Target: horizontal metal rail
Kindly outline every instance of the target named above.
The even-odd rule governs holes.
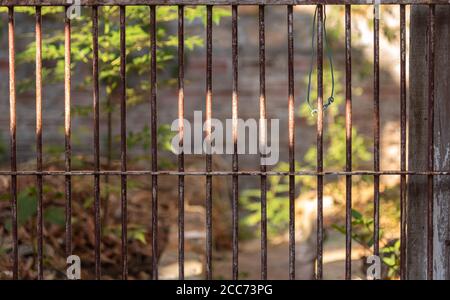
[[[403,4],[407,5],[424,4],[422,5],[432,4],[443,5],[450,4],[450,0],[381,0],[377,1],[371,0],[80,0],[79,4],[82,6],[122,6],[145,5],[230,5],[314,5],[370,5],[374,4],[389,5],[396,5]],[[0,0],[0,6],[67,6],[72,5],[66,0]]]
[[[148,175],[179,176],[209,176],[207,175],[217,176],[288,176],[292,175],[297,176],[362,176],[390,176],[394,175],[431,176],[450,176],[450,171],[402,171],[398,170],[376,171],[365,170],[349,171],[325,171],[321,172],[313,171],[297,171],[293,172],[285,171],[269,171],[265,172],[259,171],[239,171],[235,172],[231,171],[213,171],[209,172],[205,171],[186,171],[182,172],[178,171],[166,171],[162,170],[158,171],[142,170],[129,170],[125,171],[103,170],[98,171],[84,170],[67,172],[65,171],[31,171],[0,171],[0,176],[30,176],[34,175],[53,176],[65,176],[110,175],[114,176],[127,175],[133,176]]]

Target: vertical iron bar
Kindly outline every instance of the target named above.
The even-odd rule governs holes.
[[[92,26],[93,56],[93,99],[94,125],[93,123],[94,131],[94,138],[93,142],[94,150],[94,204],[95,226],[95,277],[98,281],[101,277],[101,263],[100,259],[101,237],[101,222],[100,199],[100,177],[99,170],[100,172],[99,131],[99,85],[98,62],[98,6],[92,6],[92,20],[93,28]]]
[[[151,167],[153,172],[157,172],[157,125],[156,88],[156,66],[157,62],[156,51],[156,43],[157,39],[156,34],[156,5],[150,5],[150,18],[151,52],[151,83],[150,81],[151,89],[151,130]],[[152,258],[152,278],[157,281],[158,277],[158,197],[157,199],[158,180],[157,175],[151,175],[152,183],[152,247],[153,251]]]
[[[293,25],[293,6],[288,4],[287,11],[288,46],[288,120],[289,166],[289,171],[291,175],[289,175],[289,279],[294,280],[295,278],[295,176],[291,173],[295,172],[295,131],[294,98],[294,48]]]
[[[9,56],[9,90],[10,112],[10,166],[11,172],[17,172],[16,146],[16,111],[15,66],[15,50],[14,27],[14,7],[8,7],[8,34]],[[19,276],[18,255],[18,233],[17,210],[17,175],[11,175],[11,202],[12,224],[13,252],[12,250],[13,270],[13,279],[17,280]]]
[[[352,78],[351,72],[352,68],[351,59],[351,5],[345,5],[345,45],[346,53],[345,51],[346,59],[346,102],[345,106],[346,124],[346,166],[345,170],[348,172],[352,172]],[[351,269],[352,237],[352,176],[347,174],[346,179],[346,250],[345,273],[345,280],[351,280]]]
[[[178,172],[184,172],[184,95],[184,6],[179,4],[178,9],[178,75],[178,109],[179,131],[180,140],[179,145],[181,152],[178,157]],[[184,208],[185,204],[184,199],[184,175],[179,175],[178,180],[179,180],[178,187],[178,207],[179,211],[178,220],[178,239],[179,269],[179,278],[180,280],[184,279]]]
[[[114,107],[111,97],[106,97],[106,111],[107,119],[106,123],[107,125],[106,148],[106,166],[105,166],[107,170],[111,170],[112,156],[112,115]],[[104,182],[105,186],[104,190],[103,205],[100,206],[103,208],[103,216],[101,220],[103,226],[108,226],[108,220],[110,200],[110,178],[107,173],[104,177]]]
[[[127,126],[126,115],[126,99],[127,95],[126,90],[127,85],[126,84],[126,6],[120,6],[120,68],[121,90],[120,115],[121,129],[121,172],[127,172],[127,135],[126,130]],[[126,174],[121,174],[121,205],[122,245],[122,279],[126,280],[128,276],[128,248],[127,243],[128,239],[127,228],[127,178]]]
[[[406,171],[406,28],[405,5],[401,3],[400,8],[400,110],[401,118],[400,122],[401,158],[401,170],[402,172]],[[401,227],[400,233],[401,237],[400,242],[401,243],[400,250],[400,279],[405,279],[406,275],[406,175],[401,175],[400,180],[400,187]]]
[[[317,172],[323,172],[323,6],[318,4],[317,18],[318,16],[317,29],[317,102],[318,107],[317,124]],[[322,279],[323,275],[323,175],[318,175],[317,178],[317,262],[316,279]]]
[[[41,6],[35,6],[35,33],[36,51],[35,55],[36,71],[36,143],[36,170],[41,173],[42,169],[42,27]],[[38,279],[43,280],[43,202],[43,193],[42,189],[43,183],[43,178],[41,174],[36,176],[37,182],[37,200],[38,204],[37,211],[37,233],[38,237],[37,242],[37,259]]]
[[[71,172],[71,92],[71,28],[70,18],[68,17],[69,7],[65,7],[65,24],[64,28],[65,40],[64,52],[65,60],[65,77],[64,81],[65,95],[65,104],[64,102],[65,110],[65,172]],[[66,257],[69,257],[72,253],[72,206],[71,183],[71,175],[66,175],[65,178],[65,217],[66,215],[65,224]]]
[[[260,90],[259,104],[260,112],[260,145],[266,146],[267,142],[267,134],[266,103],[265,80],[265,22],[264,18],[265,14],[265,6],[260,4],[259,9],[259,48]],[[267,176],[262,174],[260,179],[261,183],[261,259],[261,280],[267,280]],[[260,172],[266,172],[266,165],[263,157],[265,154],[264,152],[261,156]]]
[[[380,169],[380,127],[379,104],[379,33],[379,4],[375,4],[373,8],[374,14],[373,23],[374,21],[374,96],[373,102],[374,108],[373,117],[374,115],[374,171],[378,172]],[[380,179],[380,175],[374,175],[374,238],[373,236],[374,244],[374,255],[379,256],[379,223],[380,201],[379,183]]]
[[[237,125],[238,121],[238,9],[237,5],[232,5],[232,60],[233,76],[232,91],[232,122],[233,126],[232,131],[233,145],[232,172],[237,172],[239,168],[238,167],[237,141],[238,137]],[[239,220],[238,209],[239,204],[238,201],[239,194],[238,179],[238,175],[233,175],[232,178],[232,239],[233,249],[232,274],[233,280],[238,280],[238,218]]]
[[[428,26],[428,35],[429,33],[428,42],[428,167],[428,171],[434,171],[434,103],[435,93],[434,89],[435,67],[435,5],[429,5]],[[427,203],[427,280],[433,280],[433,246],[434,224],[433,219],[434,213],[434,179],[433,175],[428,175],[428,180],[427,184],[428,188]]]
[[[207,5],[206,40],[206,48],[207,52],[206,59],[206,125],[206,130],[205,140],[207,148],[206,155],[206,172],[212,172],[211,140],[212,98],[212,15],[213,5]],[[206,277],[208,280],[212,279],[212,175],[206,175],[206,227],[207,231],[206,236]]]

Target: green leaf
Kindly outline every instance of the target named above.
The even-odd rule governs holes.
[[[51,207],[46,208],[44,212],[44,220],[57,225],[61,225],[61,226],[65,224],[65,211],[63,208],[54,206],[49,206]]]
[[[361,213],[354,209],[352,209],[352,217],[355,219],[360,220],[358,219],[363,219],[363,217]]]
[[[383,262],[387,265],[391,267],[396,265],[396,257],[393,255],[389,256],[391,257],[385,257],[383,258]]]
[[[136,240],[140,242],[145,245],[147,244],[147,241],[145,236],[146,232],[146,229],[144,228],[134,228],[136,229],[131,229],[129,232],[129,239],[132,240]]]
[[[346,231],[344,226],[339,225],[335,224],[332,224],[332,228],[333,228],[339,232],[345,234]]]
[[[36,190],[34,187],[30,187],[19,193],[17,199],[17,221],[19,226],[24,224],[37,214],[37,207]],[[5,224],[5,228],[10,231],[12,227],[12,223],[9,222]]]

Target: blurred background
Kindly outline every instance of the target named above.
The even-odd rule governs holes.
[[[150,64],[149,7],[127,7],[127,123],[128,169],[137,170],[150,169]],[[43,137],[45,170],[64,170],[64,12],[62,8],[43,7]],[[356,5],[352,10],[353,170],[372,170],[373,163],[373,7]],[[101,169],[120,170],[119,57],[119,8],[102,6],[99,10],[99,40],[101,155]],[[72,21],[72,164],[74,170],[88,170],[93,168],[91,10],[82,7],[80,17]],[[381,170],[400,169],[399,7],[382,6],[380,16],[380,64]],[[177,6],[157,7],[158,161],[160,170],[177,170],[177,156],[170,151],[170,141],[175,133],[170,130],[170,124],[178,117]],[[35,80],[34,8],[16,8],[17,145],[19,170],[36,169],[35,128]],[[280,162],[268,169],[288,171],[288,106],[287,7],[270,6],[265,9],[267,119],[280,119]],[[312,115],[306,103],[307,84],[312,52],[311,39],[315,6],[296,6],[294,10],[295,152],[296,170],[316,170],[316,116]],[[328,42],[334,62],[335,101],[324,114],[324,170],[341,172],[345,167],[345,63],[344,6],[326,6]],[[128,176],[129,279],[151,279],[151,181],[149,176]],[[239,117],[245,120],[259,118],[259,67],[258,6],[239,6]],[[205,7],[185,7],[185,118],[193,122],[193,111],[205,111]],[[326,176],[324,188],[324,279],[344,279],[345,272],[345,176]],[[241,279],[260,279],[260,178],[242,175],[239,179],[239,273]],[[44,177],[44,275],[46,279],[64,278],[66,265],[64,250],[64,176]],[[268,190],[268,279],[288,279],[288,183],[286,177],[270,176]],[[214,8],[213,43],[213,117],[223,121],[231,117],[232,73],[231,46],[231,7]],[[296,257],[297,279],[313,279],[316,252],[316,177],[296,176]],[[205,278],[205,178],[186,176],[186,215],[185,278]],[[102,279],[119,279],[121,274],[120,176],[102,177],[101,190],[102,220]],[[177,176],[159,176],[159,279],[178,279]],[[94,244],[93,177],[76,175],[73,180],[73,253],[81,257],[83,279],[94,278]],[[399,275],[400,176],[381,176],[381,248],[384,278],[397,279]],[[373,219],[373,176],[353,176],[353,279],[365,279],[364,259],[372,253]],[[213,177],[213,279],[231,279],[231,177]],[[36,184],[34,176],[18,176],[20,278],[36,279]],[[7,10],[0,8],[0,170],[9,170],[9,124]],[[10,255],[12,250],[9,177],[0,175],[0,279],[12,278]],[[240,170],[259,170],[259,155],[239,155]],[[186,171],[203,171],[205,164],[205,156],[189,155],[186,159]],[[213,155],[213,170],[231,171],[231,155]],[[329,62],[324,55],[324,97],[330,95],[332,82]],[[316,76],[313,72],[311,99],[316,100]]]

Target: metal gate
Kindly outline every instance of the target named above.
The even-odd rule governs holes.
[[[296,176],[317,176],[317,246],[316,279],[323,278],[323,195],[324,177],[329,175],[346,176],[346,252],[345,279],[351,278],[351,242],[352,175],[368,175],[374,177],[374,254],[379,256],[380,214],[380,175],[398,175],[401,179],[401,278],[405,277],[406,207],[406,179],[408,175],[424,175],[428,177],[428,246],[427,250],[428,278],[432,278],[433,244],[433,175],[449,175],[449,172],[434,171],[433,145],[434,87],[435,4],[447,4],[446,0],[423,1],[419,0],[383,0],[374,2],[361,0],[235,0],[80,0],[81,6],[89,6],[92,12],[93,82],[92,104],[94,113],[92,150],[95,158],[93,170],[75,171],[71,169],[71,21],[65,16],[65,170],[45,171],[42,166],[42,53],[41,6],[68,6],[65,0],[0,0],[0,6],[7,6],[9,13],[8,31],[9,51],[10,147],[11,166],[9,171],[1,171],[0,175],[11,176],[11,197],[13,248],[13,278],[18,280],[18,269],[17,176],[31,175],[36,177],[38,201],[37,243],[38,257],[38,277],[43,280],[43,182],[46,176],[65,176],[66,248],[67,257],[72,254],[71,207],[71,181],[73,176],[92,176],[95,180],[94,190],[95,224],[95,271],[97,280],[101,275],[100,178],[106,175],[121,176],[122,278],[127,280],[127,177],[137,175],[150,175],[152,192],[152,251],[158,251],[158,175],[178,176],[179,278],[184,279],[184,186],[186,176],[205,176],[206,183],[206,279],[212,279],[212,202],[213,194],[212,181],[221,176],[232,177],[232,278],[238,279],[238,203],[239,191],[238,182],[240,176],[260,176],[261,206],[261,279],[267,279],[267,176],[287,176],[289,180],[289,278],[295,279],[295,189],[294,180]],[[157,127],[156,54],[158,50],[156,46],[156,11],[160,5],[178,5],[178,117],[183,120],[184,113],[184,7],[188,5],[205,5],[207,9],[206,30],[206,122],[212,118],[212,57],[213,17],[215,5],[232,6],[232,74],[233,78],[232,117],[235,121],[238,117],[238,10],[240,5],[259,5],[259,62],[260,94],[259,109],[260,119],[266,119],[265,79],[265,6],[274,5],[285,6],[287,17],[286,32],[288,39],[288,99],[289,172],[267,171],[265,164],[255,171],[240,171],[238,162],[236,125],[233,126],[234,153],[232,159],[232,171],[212,171],[213,155],[207,154],[204,172],[189,172],[184,170],[184,153],[178,155],[178,171],[160,170],[157,166]],[[127,5],[142,5],[151,7],[149,18],[151,42],[151,75],[149,79],[151,90],[150,100],[151,108],[151,169],[142,171],[127,169],[126,100],[126,23],[125,14]],[[294,162],[295,151],[294,144],[294,55],[293,9],[294,5],[318,5],[316,46],[317,66],[317,171],[296,170]],[[428,26],[430,31],[428,65],[429,104],[428,113],[428,170],[424,172],[408,171],[406,165],[406,34],[405,7],[412,4],[425,4],[429,6]],[[328,171],[323,169],[323,90],[324,10],[327,5],[345,5],[345,93],[346,161],[345,171]],[[373,170],[352,170],[352,106],[351,5],[374,5],[373,25],[374,55],[373,133],[374,151]],[[117,171],[100,169],[99,131],[98,8],[104,5],[120,6],[120,116],[121,138],[120,142],[121,166]],[[400,13],[400,90],[401,170],[380,171],[380,121],[379,98],[380,85],[379,48],[379,21],[376,15],[377,4],[398,6]],[[16,6],[35,6],[36,54],[36,131],[37,167],[35,171],[22,171],[17,169],[16,146],[16,87],[15,64],[15,25],[14,10]],[[153,255],[153,279],[158,279],[158,267],[157,256]],[[206,141],[210,142],[211,125],[206,130]],[[182,138],[184,127],[181,121],[180,133]]]

